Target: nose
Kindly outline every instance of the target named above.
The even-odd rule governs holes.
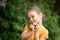
[[[30,21],[33,22],[32,18],[30,18]]]
[[[32,18],[30,18],[30,21],[32,21]]]

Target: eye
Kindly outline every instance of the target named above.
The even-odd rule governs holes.
[[[31,17],[34,18],[34,16]]]

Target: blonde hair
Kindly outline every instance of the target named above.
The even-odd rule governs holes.
[[[42,13],[41,9],[36,6],[32,6],[34,7],[31,7],[28,11],[34,10],[35,11],[39,14],[40,13]]]

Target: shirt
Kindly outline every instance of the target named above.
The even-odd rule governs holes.
[[[48,30],[43,26],[42,26],[39,33],[39,38],[48,38]],[[32,35],[31,34],[27,40],[34,40],[34,33]],[[26,24],[24,30],[30,31],[30,29],[28,24]]]

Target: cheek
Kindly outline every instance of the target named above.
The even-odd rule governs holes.
[[[38,22],[39,18],[37,17],[35,17],[34,20],[36,22]]]

